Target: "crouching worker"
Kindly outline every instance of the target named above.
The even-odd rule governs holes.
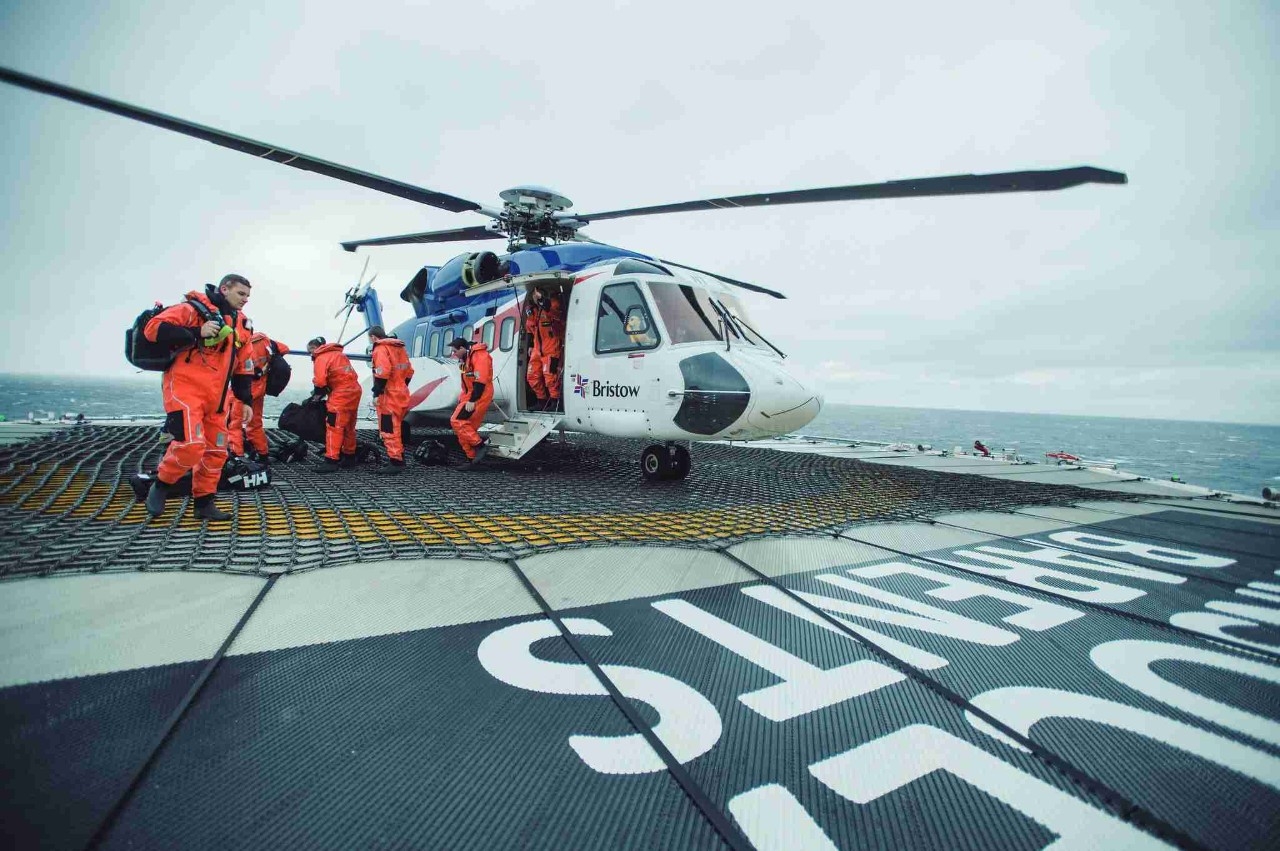
[[[399,474],[405,467],[402,433],[403,420],[409,406],[409,384],[414,374],[403,341],[388,336],[381,325],[372,325],[367,333],[372,341],[373,392],[379,423],[379,431],[390,461],[389,465],[378,470],[379,474]]]
[[[321,473],[334,473],[340,464],[344,467],[354,467],[357,444],[355,424],[362,392],[355,371],[340,344],[326,342],[322,336],[308,341],[307,350],[314,362],[313,398],[327,398],[326,409],[325,455],[317,471]]]
[[[462,378],[462,390],[459,397],[459,404],[452,415],[450,423],[464,453],[470,462],[469,466],[474,468],[487,452],[489,439],[480,437],[477,428],[483,421],[493,397],[493,380],[492,359],[485,344],[455,338],[450,342],[453,356],[459,360]]]
[[[231,515],[219,510],[214,503],[222,468],[227,458],[226,418],[232,392],[239,400],[251,403],[251,367],[247,358],[249,334],[246,321],[240,312],[250,297],[250,281],[238,275],[228,274],[216,288],[209,284],[204,292],[189,292],[184,302],[165,309],[153,317],[142,330],[145,337],[152,342],[171,345],[178,349],[176,357],[163,375],[162,386],[167,431],[172,437],[145,502],[149,515],[161,516],[171,487],[190,471],[196,516],[208,520],[229,520]]]

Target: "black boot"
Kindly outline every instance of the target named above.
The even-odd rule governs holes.
[[[195,516],[201,519],[215,521],[227,521],[232,519],[232,515],[218,509],[214,503],[215,497],[214,493],[199,497],[194,500],[195,512]]]
[[[153,482],[146,498],[145,505],[148,512],[152,517],[158,517],[163,513],[166,500],[169,492],[170,486],[165,484],[157,478]]]
[[[489,438],[484,438],[480,444],[475,447],[475,454],[468,464],[468,468],[473,468],[478,467],[487,454],[489,447]]]
[[[317,466],[315,471],[319,474],[331,474],[337,472],[339,468],[339,462],[325,456]]]
[[[349,469],[357,467],[358,465],[357,459],[355,454],[342,454],[340,458],[340,466],[344,469]]]
[[[390,459],[389,464],[378,468],[375,472],[380,475],[396,475],[402,473],[405,469],[405,462],[402,460]]]

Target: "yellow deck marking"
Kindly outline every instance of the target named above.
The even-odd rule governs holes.
[[[899,483],[879,483],[877,492],[868,495],[863,484],[852,482],[841,490],[778,502],[748,503],[730,508],[583,513],[565,515],[429,513],[283,505],[247,499],[238,504],[236,529],[228,522],[208,524],[207,534],[228,534],[245,538],[293,538],[309,540],[410,543],[430,545],[484,546],[520,544],[536,547],[583,543],[669,541],[703,542],[732,537],[814,531],[845,524],[910,504],[919,495],[915,487]],[[125,482],[116,486],[91,480],[88,474],[57,473],[46,480],[37,468],[12,490],[0,496],[0,505],[41,514],[132,525],[152,522]],[[186,503],[177,503],[184,508],[175,528],[197,533],[202,527]],[[13,483],[17,473],[0,474],[0,489]],[[158,523],[173,523],[168,512]],[[258,496],[269,500],[270,491]]]

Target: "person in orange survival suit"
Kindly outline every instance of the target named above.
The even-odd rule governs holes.
[[[245,431],[256,460],[269,465],[268,444],[263,422],[263,406],[267,385],[267,375],[272,357],[275,353],[286,354],[290,351],[285,344],[272,340],[264,333],[254,332],[250,338],[248,355],[253,375],[251,387],[252,403],[248,405],[234,399],[230,404],[230,414],[228,418],[228,450],[233,455],[239,456],[245,453]]]
[[[464,453],[470,462],[469,467],[474,468],[484,457],[488,449],[488,439],[480,437],[477,428],[483,421],[493,397],[493,378],[492,359],[485,344],[454,338],[450,343],[453,356],[459,360],[462,374],[462,388],[459,398],[459,403],[452,416],[450,422]]]
[[[403,341],[388,336],[382,326],[374,325],[369,328],[368,334],[373,343],[372,360],[375,407],[379,417],[379,431],[387,452],[390,464],[377,470],[381,474],[396,474],[402,472],[405,466],[402,436],[402,423],[409,406],[409,384],[414,374]]]
[[[142,330],[149,341],[183,347],[163,375],[162,385],[167,431],[172,437],[146,500],[146,509],[153,518],[162,514],[170,488],[190,470],[196,517],[211,520],[228,520],[232,516],[219,510],[214,503],[218,482],[227,457],[225,424],[229,389],[239,400],[251,402],[251,369],[247,359],[248,325],[240,311],[249,300],[251,284],[241,275],[227,274],[216,287],[207,285],[204,293],[188,292],[185,302],[169,307],[152,318]]]
[[[308,341],[307,350],[314,362],[313,398],[327,398],[326,410],[325,456],[316,472],[329,473],[337,470],[340,462],[343,467],[355,466],[356,436],[355,423],[362,393],[356,373],[340,344],[326,342],[322,336]]]
[[[544,409],[558,409],[561,396],[561,372],[565,328],[563,306],[558,296],[544,292],[542,288],[535,288],[526,307],[525,328],[533,343],[529,356],[526,378],[537,400],[537,407]]]

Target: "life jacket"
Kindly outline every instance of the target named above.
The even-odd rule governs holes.
[[[374,342],[372,357],[373,377],[387,381],[380,398],[381,403],[396,406],[407,405],[410,397],[408,386],[414,374],[414,370],[409,360],[404,342],[398,339],[384,338]]]

